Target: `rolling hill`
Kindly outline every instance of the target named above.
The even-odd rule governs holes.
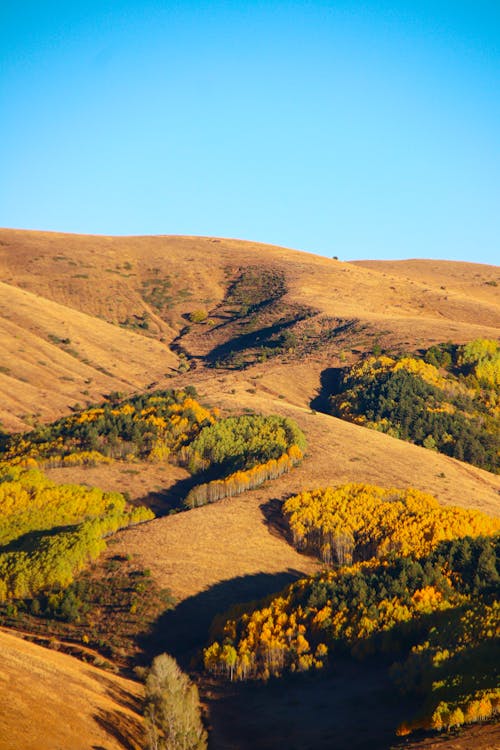
[[[141,750],[143,732],[140,711],[141,690],[137,683],[112,674],[53,649],[45,648],[1,630],[0,639],[2,658],[0,681],[2,688],[2,705],[1,714],[2,728],[0,746],[6,750],[33,750],[41,748],[70,748],[74,750],[87,750],[91,747],[104,747],[108,750]]]
[[[92,467],[53,468],[47,471],[54,481],[77,481],[127,492],[133,502],[148,502],[161,517],[119,533],[114,548],[118,554],[134,556],[178,601],[177,610],[167,615],[161,643],[187,660],[205,641],[211,618],[234,604],[273,594],[293,579],[318,571],[319,562],[292,549],[281,522],[280,502],[300,490],[354,481],[393,487],[415,486],[444,502],[500,515],[500,476],[448,457],[320,412],[323,396],[333,371],[377,350],[408,352],[449,340],[460,344],[479,337],[497,339],[500,328],[499,269],[493,266],[439,261],[386,261],[349,263],[277,247],[236,240],[190,237],[96,237],[0,229],[0,341],[3,353],[0,369],[0,427],[6,431],[21,431],[102,399],[107,394],[195,386],[202,400],[226,414],[254,411],[291,417],[302,427],[309,445],[304,462],[290,473],[244,495],[183,513],[164,515],[171,497],[181,500],[185,469],[133,462]],[[231,714],[232,696],[209,698],[217,747],[231,747],[243,725]],[[95,731],[90,714],[99,715],[104,697],[89,683],[81,716],[89,733]],[[31,679],[26,656],[17,656],[17,639],[4,646],[26,683]],[[52,658],[63,656],[38,648],[36,659],[47,660],[47,670],[52,676]],[[0,747],[36,747],[35,737],[27,733],[13,744]],[[56,679],[44,688],[47,701],[57,707]],[[95,735],[95,746],[122,747]],[[83,666],[67,655],[67,668],[78,672]],[[22,702],[21,693],[15,693],[11,703]],[[138,686],[123,688],[137,695]],[[108,706],[116,716],[119,706]]]

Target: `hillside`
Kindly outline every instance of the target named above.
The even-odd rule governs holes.
[[[79,401],[116,390],[139,390],[157,379],[163,380],[167,371],[176,365],[177,357],[163,344],[156,340],[144,337],[30,292],[0,282],[0,340],[3,355],[0,370],[0,384],[2,395],[0,405],[0,419],[7,429],[20,429],[35,419],[50,417]]]
[[[110,542],[112,553],[149,571],[156,585],[170,590],[177,602],[176,610],[164,612],[147,644],[148,653],[169,649],[187,666],[206,641],[212,619],[236,604],[276,593],[295,579],[316,573],[322,567],[316,558],[299,552],[291,545],[281,513],[281,502],[303,490],[354,482],[401,488],[414,487],[435,496],[440,502],[500,515],[500,476],[439,453],[322,413],[339,369],[383,350],[399,355],[449,340],[459,344],[478,338],[498,339],[500,328],[499,269],[493,266],[435,261],[344,262],[292,250],[238,240],[191,237],[97,237],[0,229],[0,341],[3,353],[0,369],[0,431],[24,431],[102,401],[107,394],[130,394],[195,386],[201,404],[220,410],[222,416],[255,413],[293,418],[304,432],[308,446],[304,461],[290,472],[240,495],[185,512],[167,514],[181,505],[192,480],[185,464],[149,462],[143,454],[93,466],[47,467],[46,473],[54,482],[75,482],[123,492],[133,504],[147,504],[159,517],[119,532]],[[77,737],[90,738],[80,747],[137,747],[137,707],[124,694],[138,696],[136,683],[118,681],[71,658],[0,633],[7,677],[18,671],[20,690],[10,691],[9,713],[27,717],[10,745],[0,739],[0,749],[40,747],[39,736],[27,731],[28,716],[40,707],[40,727],[59,711],[63,681],[78,712],[78,724],[55,728],[75,734],[54,736],[52,746],[79,748]],[[202,684],[202,695],[209,708],[214,747],[273,747],[263,739],[268,727],[271,744],[275,707],[285,725],[290,721],[290,706],[301,704],[305,723],[316,715],[318,730],[304,737],[304,746],[330,747],[338,726],[354,749],[358,718],[347,713],[335,725],[326,698],[304,683],[297,683],[287,698],[276,685],[271,700],[260,689],[215,687],[209,679]],[[367,673],[365,685],[351,682],[361,668],[346,666],[346,695],[340,700],[334,677],[326,692],[344,705],[351,697],[379,726],[382,737],[398,722],[374,709],[380,697],[377,671]],[[483,748],[491,747],[489,728],[468,730]],[[40,675],[40,693],[25,701],[34,670]],[[242,718],[246,705],[254,706],[260,722]],[[359,747],[372,749],[368,728],[359,739]]]
[[[445,504],[457,504],[500,516],[500,477],[439,454],[319,413],[315,414],[304,407],[284,406],[282,400],[258,393],[250,394],[243,387],[236,395],[217,397],[226,407],[251,406],[257,410],[265,408],[294,418],[302,425],[309,444],[308,456],[300,467],[266,487],[186,513],[161,518],[121,533],[118,550],[138,554],[145,567],[150,568],[163,586],[169,586],[179,600],[195,595],[228,579],[260,573],[271,574],[290,568],[303,574],[312,572],[318,566],[313,560],[294,552],[282,536],[273,533],[272,514],[273,505],[303,488],[311,488],[357,481],[397,487],[413,487],[432,493]],[[206,387],[211,399],[215,394]]]
[[[350,351],[368,351],[376,345],[409,349],[451,339],[460,343],[480,336],[494,338],[500,324],[500,307],[496,287],[498,271],[495,267],[418,261],[418,274],[413,272],[414,262],[365,267],[286,249],[236,240],[180,237],[97,237],[0,229],[0,271],[3,282],[0,315],[0,339],[6,353],[1,374],[4,394],[0,408],[0,418],[7,428],[18,429],[34,419],[55,417],[77,402],[84,403],[112,390],[130,391],[165,382],[179,364],[178,353],[184,353],[198,371],[221,357],[265,346],[270,354],[286,352],[278,340],[288,330],[303,344],[299,351],[307,356],[307,369],[311,358],[331,363],[332,356],[350,357]],[[271,297],[263,288],[253,289],[242,275],[249,267],[261,274],[281,274],[282,283]],[[189,315],[202,308],[213,324],[189,326]],[[240,299],[248,299],[247,308],[258,296],[259,304],[246,312]],[[303,398],[313,398],[315,389],[303,390]]]
[[[87,750],[91,747],[104,747],[108,750],[139,750],[142,746],[142,721],[138,712],[141,690],[140,685],[85,663],[65,654],[36,645],[4,631],[0,631],[0,644],[2,655],[2,666],[0,676],[2,687],[2,726],[0,747],[6,750],[38,750],[42,748],[70,748],[74,750]]]

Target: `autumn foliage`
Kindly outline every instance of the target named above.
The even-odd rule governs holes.
[[[421,711],[398,729],[401,735],[419,728],[447,728],[493,716],[499,707],[497,653],[500,630],[500,610],[495,598],[500,580],[500,522],[479,513],[440,507],[434,498],[414,490],[399,491],[361,485],[348,485],[338,488],[300,494],[284,505],[292,529],[302,546],[325,556],[325,545],[329,544],[329,561],[337,566],[313,578],[299,580],[255,609],[252,605],[226,620],[204,652],[205,668],[233,680],[266,679],[290,673],[322,670],[335,661],[337,654],[348,653],[362,660],[376,654],[399,659],[390,670],[400,691],[418,694]]]
[[[370,357],[345,370],[338,389],[330,398],[331,412],[337,416],[441,452],[490,470],[498,470],[500,457],[500,350],[498,342],[480,339],[461,346],[451,344],[432,347],[420,356],[408,356],[397,358],[386,356]]]
[[[294,543],[298,548],[318,555],[325,563],[350,564],[354,561],[366,560],[373,557],[384,558],[391,554],[421,556],[427,554],[441,541],[460,537],[494,533],[500,530],[500,520],[492,518],[478,511],[450,506],[442,507],[432,495],[411,488],[403,490],[389,489],[371,485],[351,483],[334,488],[320,489],[301,493],[288,499],[283,506],[283,512],[292,533]]]
[[[196,400],[194,388],[174,391],[159,391],[122,400],[113,397],[100,405],[76,412],[49,425],[41,426],[28,433],[8,437],[3,452],[4,460],[14,463],[24,463],[30,458],[45,466],[85,465],[108,462],[114,459],[145,459],[154,462],[163,461],[176,456],[183,446],[191,442],[205,426],[212,424],[218,417],[218,411],[207,409]]]
[[[274,479],[289,471],[302,460],[306,444],[304,435],[293,420],[276,416],[246,415],[238,417],[228,417],[204,429],[188,448],[186,453],[191,471],[201,476],[215,473],[218,477],[208,482],[202,482],[190,491],[185,501],[186,507],[191,508],[217,501],[226,497],[231,497],[258,486],[268,480]]]
[[[58,485],[50,481],[39,470],[2,465],[0,469],[0,601],[30,597],[42,590],[69,585],[77,572],[84,568],[90,560],[97,558],[106,546],[104,537],[123,527],[152,518],[153,514],[145,507],[129,508],[122,494],[78,485]]]
[[[185,507],[192,508],[218,501],[227,497],[232,497],[259,486],[268,480],[276,479],[283,474],[288,472],[302,460],[303,456],[302,452],[298,446],[292,445],[290,449],[276,460],[272,459],[263,464],[258,464],[250,469],[236,472],[223,479],[218,479],[195,486],[188,494],[185,501]]]

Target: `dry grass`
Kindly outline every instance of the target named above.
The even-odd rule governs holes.
[[[270,486],[267,491],[251,492],[243,496],[187,512],[155,520],[132,528],[120,534],[120,543],[113,548],[119,553],[133,553],[144,567],[149,568],[161,587],[168,587],[179,601],[227,580],[261,573],[270,574],[292,571],[305,575],[318,569],[318,564],[314,560],[299,554],[268,525],[262,506],[267,504],[274,487]]]
[[[344,263],[291,250],[235,240],[185,237],[97,237],[0,230],[0,343],[3,353],[0,375],[0,419],[6,429],[23,429],[36,418],[47,420],[66,413],[70,405],[98,400],[103,393],[194,384],[211,403],[231,412],[246,409],[291,416],[301,425],[309,441],[309,455],[299,469],[242,497],[160,519],[120,533],[115,551],[136,554],[162,586],[195,605],[214,592],[217,607],[231,604],[244,588],[231,582],[282,580],[283,576],[305,575],[319,569],[315,561],[294,551],[280,529],[279,502],[299,490],[356,480],[397,487],[413,486],[432,493],[442,501],[500,514],[500,478],[449,458],[310,410],[310,402],[319,393],[321,373],[372,348],[378,334],[383,344],[411,350],[449,339],[460,343],[479,336],[498,337],[500,306],[495,284],[500,282],[498,267],[430,261]],[[364,332],[351,347],[347,339],[302,359],[278,358],[243,372],[220,372],[206,369],[198,359],[195,372],[175,373],[179,358],[168,349],[193,309],[213,309],[223,300],[228,278],[247,266],[284,270],[288,289],[284,302],[315,307],[319,316],[355,320]],[[8,723],[0,748],[78,747],[121,747],[119,739],[107,737],[103,715],[124,727],[138,718],[113,702],[93,670],[66,657],[0,636],[6,655],[0,676],[9,681]],[[176,491],[175,484],[186,476],[182,470],[141,464],[115,464],[109,467],[59,469],[49,472],[54,479],[78,481],[129,492],[132,500],[145,500],[161,509],[161,489]],[[168,276],[170,302],[158,311],[143,291]],[[189,352],[195,357],[207,351],[202,326],[189,336]],[[124,329],[117,324],[128,316],[139,320],[148,315],[149,331]],[[477,732],[478,748],[496,748],[487,729]],[[217,747],[235,747],[216,728]],[[443,745],[443,750],[467,750],[464,743]],[[326,736],[324,747],[332,747],[333,738]],[[134,694],[135,685],[122,687]],[[224,708],[221,721],[229,720]],[[14,726],[14,716],[23,718]]]
[[[280,500],[304,488],[349,481],[363,481],[396,486],[412,485],[435,494],[440,500],[498,513],[499,478],[432,452],[309,410],[309,404],[318,391],[322,371],[340,362],[336,348],[316,352],[301,361],[276,359],[243,372],[215,372],[198,365],[196,371],[163,378],[176,359],[165,346],[185,323],[181,316],[202,305],[208,310],[222,300],[228,278],[241,267],[280,268],[285,272],[288,289],[286,301],[312,306],[329,316],[354,319],[384,332],[385,340],[411,348],[450,338],[458,342],[479,335],[495,336],[500,321],[500,308],[493,283],[499,275],[495,267],[431,261],[417,261],[349,264],[282,248],[234,240],[185,237],[146,237],[112,238],[0,230],[0,267],[6,282],[0,310],[0,338],[5,351],[4,393],[0,416],[6,426],[21,426],[24,414],[38,411],[43,419],[65,411],[70,402],[115,389],[132,391],[154,381],[165,387],[194,383],[209,401],[228,410],[252,409],[293,416],[308,434],[309,457],[299,469],[264,488],[239,499],[186,514],[164,518],[122,534],[124,550],[139,553],[161,582],[181,598],[235,576],[290,569],[308,573],[315,564],[295,552],[268,525],[266,505],[271,498]],[[52,476],[128,491],[133,499],[150,497],[182,478],[178,469],[164,475],[158,467],[116,465],[88,470],[56,470]],[[172,283],[173,307],[163,311],[163,321],[144,299],[143,285],[168,276]],[[127,311],[147,311],[165,343],[113,325]],[[70,342],[81,358],[68,354],[67,347],[47,340],[50,333]],[[106,369],[109,376],[82,362],[83,358]],[[189,288],[192,297],[175,296],[182,286]],[[374,346],[370,335],[361,346]],[[196,347],[196,335],[189,344]]]
[[[142,504],[152,508],[157,515],[162,515],[171,507],[180,503],[183,498],[176,489],[176,485],[191,476],[186,470],[180,467],[168,464],[164,465],[138,461],[131,462],[119,461],[111,464],[102,464],[91,467],[65,467],[46,469],[45,472],[49,478],[58,483],[75,483],[98,487],[106,491],[126,492],[129,500],[134,504]]]
[[[128,392],[147,387],[152,382],[165,382],[165,376],[177,362],[177,357],[162,343],[110,324],[31,293],[0,282],[0,345],[2,349],[2,367],[0,371],[0,419],[7,429],[23,429],[35,415],[43,419],[54,418],[76,403],[82,404],[102,398],[102,394],[117,390]]]
[[[0,631],[0,644],[2,659],[0,674],[2,693],[0,750],[39,750],[43,748],[54,750],[85,750],[101,748],[108,750],[139,750],[143,747],[140,711],[141,688],[139,684],[111,674],[61,653],[46,649],[2,631]]]
[[[280,501],[301,490],[355,481],[398,487],[412,486],[431,493],[444,503],[474,508],[496,515],[500,514],[500,477],[434,452],[320,413],[313,414],[305,406],[291,405],[269,395],[267,385],[260,393],[258,384],[256,394],[249,394],[244,387],[234,394],[222,394],[217,390],[218,402],[228,409],[238,409],[247,405],[259,410],[291,416],[300,424],[308,439],[308,456],[300,467],[261,488],[232,499],[184,513],[155,520],[121,533],[118,551],[136,553],[146,568],[150,568],[161,586],[170,588],[176,597],[183,599],[231,578],[258,573],[274,573],[291,569],[307,574],[317,569],[317,564],[309,558],[294,551],[269,519],[270,501]],[[208,395],[214,401],[216,386],[206,383]]]
[[[0,404],[0,418],[8,429],[21,429],[37,416],[46,420],[67,411],[69,405],[95,400],[111,390],[134,391],[154,383],[164,387],[179,362],[168,346],[186,323],[188,313],[201,307],[209,311],[222,301],[228,280],[240,268],[283,269],[289,290],[283,302],[311,306],[323,316],[357,320],[383,333],[384,345],[398,344],[409,349],[449,339],[459,342],[482,336],[495,336],[500,322],[500,307],[494,284],[499,270],[493,267],[430,261],[368,264],[350,264],[282,248],[237,240],[191,237],[97,237],[0,229],[0,270],[2,277],[0,311],[0,342],[4,353],[0,378],[3,395]],[[157,309],[146,291],[167,278],[169,303],[162,309]],[[130,330],[116,325],[127,319],[137,321],[148,315],[149,330]],[[203,339],[199,336],[198,351],[192,351],[193,357],[203,351]],[[54,336],[71,344],[54,343]],[[369,338],[360,346],[374,346]]]

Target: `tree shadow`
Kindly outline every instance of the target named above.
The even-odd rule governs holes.
[[[110,736],[117,740],[124,750],[140,750],[143,746],[143,730],[141,722],[135,718],[118,710],[109,710],[99,709],[98,713],[94,714],[94,719],[99,726]]]
[[[292,544],[292,536],[288,524],[283,516],[282,509],[283,501],[277,498],[273,498],[260,505],[266,524],[271,535],[285,540],[290,544]]]
[[[33,530],[25,533],[18,537],[11,540],[1,548],[2,553],[13,552],[32,552],[39,548],[44,539],[56,536],[62,533],[73,531],[78,524],[59,525],[48,529]]]
[[[144,505],[150,508],[155,513],[156,517],[161,517],[167,515],[172,511],[184,510],[183,502],[190,490],[205,479],[200,479],[200,475],[194,475],[177,480],[174,484],[162,491],[148,493],[134,501],[137,504]]]
[[[337,367],[323,369],[320,378],[320,387],[316,396],[310,403],[311,408],[322,413],[331,414],[331,410],[329,400],[332,395],[338,393],[340,388],[342,373],[343,375],[343,368]]]
[[[301,571],[289,569],[280,573],[274,574],[261,573],[233,578],[219,583],[181,602],[177,607],[162,614],[149,634],[145,635],[140,644],[149,663],[154,656],[162,652],[166,652],[174,656],[184,667],[189,666],[202,647],[206,645],[212,624],[217,615],[222,615],[231,607],[244,603],[250,603],[276,593],[295,580],[303,576]]]

